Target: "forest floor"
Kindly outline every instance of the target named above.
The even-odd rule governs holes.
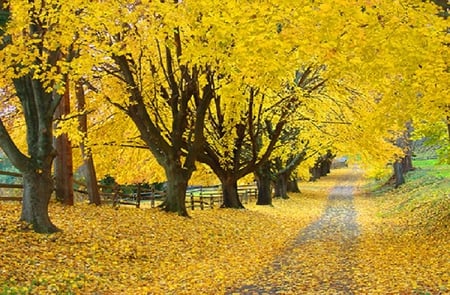
[[[301,183],[302,194],[292,194],[289,200],[274,200],[273,207],[248,204],[246,210],[213,209],[189,211],[192,218],[187,219],[162,212],[157,209],[139,209],[123,206],[117,210],[107,206],[96,207],[82,204],[67,208],[53,202],[50,207],[51,219],[64,231],[51,235],[35,234],[17,220],[20,214],[20,204],[0,201],[0,294],[424,294],[450,294],[450,182],[445,174],[436,175],[420,169],[409,176],[406,185],[397,189],[367,182],[362,176],[362,170],[348,168],[333,170],[330,175],[315,182]]]

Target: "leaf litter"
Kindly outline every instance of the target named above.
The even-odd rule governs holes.
[[[289,200],[274,200],[274,207],[249,204],[246,210],[213,209],[190,211],[192,218],[188,219],[165,213],[155,209],[122,208],[115,210],[107,206],[96,207],[83,204],[68,208],[52,202],[50,212],[53,221],[65,231],[51,235],[34,234],[16,220],[20,214],[20,205],[12,203],[0,203],[0,294],[300,294],[444,294],[449,292],[449,271],[450,267],[448,217],[449,203],[442,199],[432,202],[438,209],[424,205],[402,214],[379,214],[392,208],[392,204],[404,202],[407,196],[393,198],[368,196],[360,189],[363,184],[353,169],[333,170],[331,175],[316,182],[302,184],[302,194],[292,194]]]

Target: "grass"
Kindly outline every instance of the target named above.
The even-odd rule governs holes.
[[[373,195],[378,196],[383,203],[383,207],[382,214],[386,216],[399,214],[408,215],[408,218],[418,215],[414,218],[427,219],[422,221],[428,224],[435,220],[437,214],[442,218],[449,218],[450,210],[450,165],[439,165],[435,159],[428,160],[415,160],[413,163],[415,170],[408,172],[405,176],[406,183],[396,189],[390,186],[382,186],[373,191]]]
[[[436,161],[424,160],[413,163],[416,169],[406,174],[406,183],[398,188],[387,185],[376,185],[372,183],[363,188],[371,190],[355,200],[358,213],[358,222],[362,230],[358,249],[356,255],[360,270],[362,274],[361,284],[372,284],[371,294],[450,294],[450,288],[450,229],[450,183],[449,179],[450,169],[449,165],[436,165]],[[378,182],[385,184],[386,180]]]
[[[420,170],[424,171],[428,175],[429,175],[446,178],[450,178],[450,165],[446,164],[439,164],[437,159],[429,159],[419,160],[419,159],[413,161],[413,166],[420,171]]]

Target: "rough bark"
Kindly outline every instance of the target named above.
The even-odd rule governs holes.
[[[41,171],[31,170],[23,173],[23,186],[24,184],[22,210],[20,219],[32,225],[34,230],[39,233],[52,233],[60,230],[50,221],[48,210],[49,201],[53,190],[53,182],[51,174],[51,169],[48,168]]]
[[[170,212],[174,212],[181,216],[189,216],[187,210],[186,211],[185,197],[189,179],[192,173],[183,169],[172,163],[173,164],[166,167],[167,182],[166,197],[162,207],[164,211]]]
[[[51,223],[48,214],[48,205],[53,189],[53,180],[51,174],[51,169],[55,155],[55,152],[52,145],[53,141],[53,130],[52,128],[53,114],[60,100],[61,99],[50,93],[46,93],[42,82],[32,79],[31,74],[14,80],[15,87],[22,104],[27,125],[27,142],[29,157],[26,157],[24,163],[18,162],[18,157],[21,157],[17,152],[11,151],[7,154],[11,161],[22,174],[24,183],[22,210],[21,220],[32,224],[34,231],[42,233],[50,233],[58,230],[55,225]]]
[[[226,175],[219,180],[221,180],[223,196],[223,202],[222,207],[224,208],[228,208],[243,209],[244,207],[239,197],[237,188],[238,188],[237,182],[237,178],[232,176],[233,175]]]
[[[255,172],[258,190],[257,205],[272,205],[272,194],[271,185],[272,179],[270,171],[270,167],[269,163],[267,163],[263,165]]]
[[[0,145],[12,163],[23,175],[23,183],[24,187],[21,220],[31,224],[35,231],[41,233],[51,233],[59,230],[50,220],[48,213],[48,205],[53,189],[53,180],[51,174],[51,169],[54,157],[55,156],[52,144],[53,138],[52,125],[53,111],[59,101],[44,91],[42,84],[38,81],[32,79],[30,74],[21,78],[17,78],[14,82],[17,94],[21,101],[27,126],[27,143],[29,156],[27,156],[19,150],[12,140],[0,119]],[[50,108],[43,108],[43,104]]]
[[[228,177],[233,178],[236,183],[240,179],[248,174],[253,173],[269,160],[282,131],[286,123],[287,111],[279,117],[283,117],[277,121],[273,122],[263,117],[262,105],[255,109],[254,100],[259,91],[251,88],[249,95],[246,114],[237,120],[234,124],[235,134],[232,152],[224,154],[216,144],[207,142],[203,148],[203,153],[199,154],[198,160],[211,168],[221,181],[223,187],[228,185],[223,182],[228,181]],[[208,134],[212,134],[211,138],[222,139],[224,134],[223,130],[229,128],[224,120],[225,115],[222,111],[221,106],[221,96],[215,96],[215,109],[210,111],[208,119],[212,128],[208,130]],[[271,125],[266,130],[270,130],[270,134],[266,134],[270,140],[268,145],[262,151],[262,138],[265,131],[264,125]],[[243,208],[241,202],[233,201],[228,201],[223,204],[224,207],[232,206],[230,208]]]

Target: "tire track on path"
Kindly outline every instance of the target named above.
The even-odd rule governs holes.
[[[328,196],[326,209],[320,218],[299,232],[293,243],[284,250],[273,262],[270,267],[266,269],[255,278],[252,278],[251,283],[240,287],[228,290],[226,295],[235,294],[355,294],[356,287],[353,279],[353,270],[356,265],[353,255],[359,234],[359,228],[356,220],[357,214],[353,205],[354,183],[359,177],[358,170],[352,169],[346,174],[337,176],[338,185],[332,188]]]

